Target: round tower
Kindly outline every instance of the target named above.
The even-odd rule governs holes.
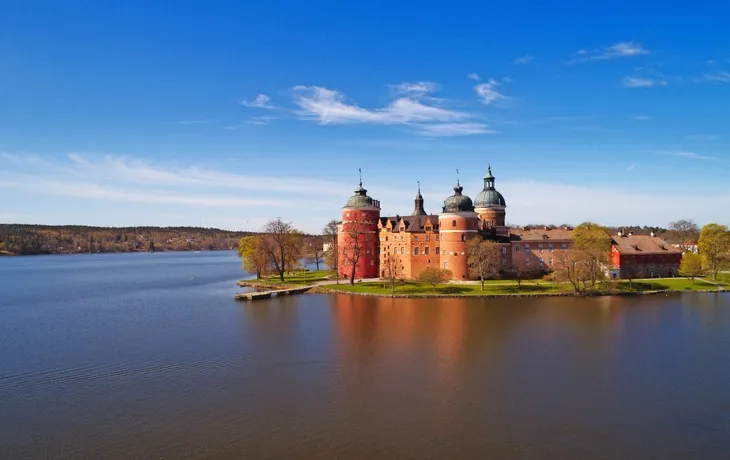
[[[483,189],[476,197],[474,202],[475,210],[481,221],[485,222],[487,227],[501,227],[505,226],[506,207],[506,203],[503,196],[494,187],[495,178],[492,174],[491,169],[491,165],[489,165],[487,174],[484,178],[484,185]]]
[[[380,216],[380,202],[369,197],[360,180],[358,187],[342,209],[342,221],[338,228],[338,270],[340,278],[352,278],[354,269],[354,278],[376,278],[378,274],[379,257],[378,252],[379,242],[377,232],[377,227]]]
[[[452,271],[452,279],[457,280],[469,279],[466,250],[469,240],[477,236],[479,220],[478,216],[474,209],[472,201],[469,197],[462,194],[463,189],[457,180],[457,184],[454,188],[454,194],[445,200],[443,209],[439,216],[440,262],[440,267]]]

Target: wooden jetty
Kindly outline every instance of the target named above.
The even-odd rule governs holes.
[[[300,294],[308,291],[314,287],[312,286],[305,286],[303,287],[289,288],[285,289],[264,291],[258,292],[238,293],[234,296],[236,300],[244,300],[251,301],[270,298],[273,296],[278,296]]]

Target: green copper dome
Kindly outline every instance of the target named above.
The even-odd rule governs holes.
[[[345,207],[364,207],[373,206],[373,199],[367,195],[367,190],[362,187],[362,181],[358,187],[355,191],[355,195],[350,198],[347,202]]]
[[[494,184],[495,178],[492,174],[491,169],[489,165],[487,174],[484,178],[484,189],[476,196],[474,204],[476,208],[487,208],[497,206],[507,207],[504,197],[495,189]]]
[[[463,187],[462,188],[458,182],[454,190],[455,194],[447,198],[444,202],[443,213],[457,212],[474,212],[474,206],[470,197],[462,195]]]

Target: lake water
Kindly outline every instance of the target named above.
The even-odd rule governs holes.
[[[688,294],[639,298],[409,299],[306,295],[249,303],[234,302],[235,281],[242,277],[240,262],[232,252],[90,255],[0,258],[0,459],[335,459],[411,458],[416,459],[688,459],[727,459],[730,454],[730,294]]]

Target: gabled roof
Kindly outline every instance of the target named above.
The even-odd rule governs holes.
[[[398,233],[400,228],[399,223],[404,222],[405,232],[425,232],[425,227],[427,222],[430,222],[432,227],[432,231],[438,231],[438,216],[434,215],[421,215],[417,216],[399,216],[381,217],[380,219],[382,228],[386,228],[390,222],[393,233]]]
[[[510,237],[512,241],[534,242],[567,241],[571,240],[572,230],[566,230],[565,228],[549,229],[536,228],[536,229],[512,229]]]
[[[612,235],[614,247],[622,254],[682,254],[681,250],[671,245],[659,237],[648,235],[626,235],[620,236],[616,235]]]

